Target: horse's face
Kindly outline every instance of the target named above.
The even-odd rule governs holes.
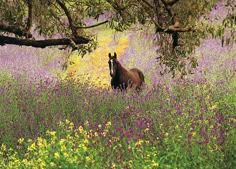
[[[118,63],[117,58],[117,56],[115,52],[113,57],[112,55],[111,57],[111,53],[109,53],[108,57],[109,55],[109,61],[108,61],[110,73],[111,78],[112,77],[114,77],[116,73],[118,64],[116,63]]]

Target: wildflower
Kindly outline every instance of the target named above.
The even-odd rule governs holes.
[[[63,146],[61,145],[64,145],[65,141],[65,139],[60,139],[59,144],[59,145]]]
[[[88,139],[84,139],[83,143],[84,142],[86,144],[90,143],[89,142]]]
[[[160,165],[158,163],[153,160],[152,161],[152,167],[158,167]]]
[[[4,144],[3,143],[0,147],[0,155],[3,155],[3,152],[6,151],[6,145]]]
[[[56,166],[54,162],[50,162],[50,166],[53,167],[55,167]]]
[[[78,129],[80,133],[83,133],[84,130],[82,126],[78,126],[80,127]]]
[[[38,137],[37,140],[37,145],[40,147],[42,147],[46,145],[46,140],[40,137]]]
[[[96,132],[94,132],[94,136],[97,137],[98,135],[98,133]]]
[[[24,140],[24,138],[19,138],[18,141],[19,144],[22,144]]]
[[[138,140],[135,144],[135,146],[140,146],[144,141],[140,139],[141,140]]]
[[[133,168],[133,161],[131,160],[128,161],[128,166],[131,168]]]
[[[147,127],[144,131],[144,132],[148,132],[150,129]]]
[[[48,131],[50,130],[46,131],[46,134],[53,136],[57,135],[56,134],[56,132],[54,131]]]
[[[71,123],[67,118],[65,121],[65,125],[66,123],[67,125]]]
[[[107,133],[105,130],[103,133],[102,131],[102,136],[104,136],[105,137]]]
[[[210,109],[212,111],[216,109],[217,108],[217,104],[212,106],[208,109]]]
[[[27,141],[28,143],[32,142],[32,139],[28,139]]]
[[[54,155],[55,158],[58,159],[59,159],[60,156],[58,152],[55,152]]]
[[[116,168],[116,164],[112,162],[111,168]]]
[[[36,146],[35,147],[35,143],[32,143],[27,149],[28,151],[32,151],[35,150]]]
[[[106,123],[106,127],[108,128],[111,127],[111,122],[110,121]]]
[[[74,124],[75,123],[71,122],[69,124],[69,129],[72,130],[73,130],[74,126]]]
[[[85,152],[87,149],[86,145],[82,143],[82,144],[79,145],[79,147],[83,149]]]
[[[6,151],[6,145],[4,144],[2,144],[0,148],[1,151]]]
[[[86,156],[85,160],[89,162],[90,160],[91,162],[91,158],[88,156]]]
[[[68,158],[69,156],[70,155],[66,152],[63,153],[63,154],[65,158]]]

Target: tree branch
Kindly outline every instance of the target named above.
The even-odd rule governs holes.
[[[170,16],[171,18],[172,24],[174,25],[176,21],[175,14],[172,9],[172,6],[168,4],[169,3],[165,0],[161,0],[162,3],[164,4],[165,8]],[[177,0],[172,0],[175,1]]]
[[[156,32],[164,32],[172,34],[172,33],[179,32],[190,32],[195,30],[189,27],[184,28],[174,27],[171,26],[169,27],[166,29],[165,29],[158,27],[156,30]]]
[[[69,11],[64,3],[59,0],[56,0],[56,1],[62,9],[67,17],[69,24],[69,26],[71,30],[74,37],[77,37],[78,36],[76,27],[75,26],[73,22],[73,20]]]
[[[11,26],[6,24],[0,24],[0,30],[10,33],[12,33],[19,36],[23,36],[28,38],[32,38],[33,37],[31,33],[25,31],[15,26]]]
[[[154,7],[147,1],[146,0],[142,0],[142,2],[146,4],[149,8],[154,9]]]
[[[170,5],[171,6],[172,6],[180,0],[172,0],[168,1],[164,0],[166,4]]]
[[[101,25],[104,24],[108,23],[108,20],[104,21],[93,25],[87,26],[83,26],[85,27],[81,26],[76,26],[77,29],[84,29],[96,27]]]
[[[17,45],[30,46],[39,48],[43,48],[51,46],[64,45],[72,46],[71,45],[71,41],[72,39],[74,43],[78,45],[81,44],[86,44],[91,40],[82,37],[78,37],[70,39],[70,38],[53,39],[41,40],[23,39],[13,37],[1,36],[0,37],[0,45],[10,44]]]
[[[24,29],[28,32],[29,32],[32,25],[32,17],[33,13],[32,6],[32,0],[27,0],[28,8],[28,16],[27,20],[26,29]]]

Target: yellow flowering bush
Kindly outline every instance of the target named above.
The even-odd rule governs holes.
[[[57,131],[46,131],[45,136],[43,137],[38,137],[34,140],[21,138],[18,139],[18,150],[8,149],[4,144],[0,146],[0,166],[7,169],[26,168],[65,168],[73,169],[74,168],[126,168],[157,168],[159,164],[155,148],[150,145],[148,141],[142,140],[132,141],[131,139],[128,145],[122,138],[114,137],[108,140],[109,145],[107,145],[106,139],[108,136],[112,126],[111,122],[107,122],[101,132],[101,133],[92,130],[88,130],[81,126],[76,127],[73,123],[66,119],[64,122],[60,122]],[[103,126],[99,125],[101,129]]]
[[[5,145],[1,145],[0,150],[0,165],[4,168],[52,168],[91,168],[91,166],[99,168],[99,164],[101,164],[100,156],[97,155],[95,148],[89,146],[89,142],[88,137],[92,137],[80,126],[76,129],[73,123],[67,120],[64,122],[60,122],[59,127],[65,130],[61,132],[51,131],[47,131],[45,137],[39,137],[34,140],[30,140],[26,141],[22,138],[18,139],[19,146],[26,147],[26,149],[23,155],[20,152],[8,150]]]

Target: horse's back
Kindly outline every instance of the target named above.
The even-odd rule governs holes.
[[[142,80],[140,81],[144,82],[144,75],[142,71],[136,68],[132,68],[131,70],[130,68],[130,72],[132,72],[132,74],[135,74],[133,75],[137,77],[135,78]]]

